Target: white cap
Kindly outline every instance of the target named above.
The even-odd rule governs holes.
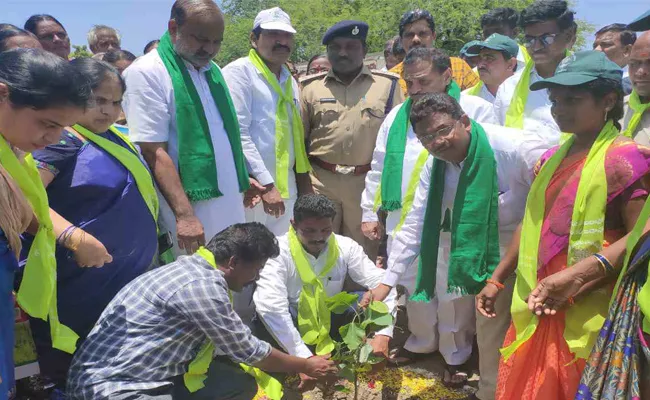
[[[273,8],[262,11],[255,17],[253,29],[257,29],[259,27],[266,30],[279,30],[295,34],[296,30],[292,27],[290,18],[288,14],[278,7]]]

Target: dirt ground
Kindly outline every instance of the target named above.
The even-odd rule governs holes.
[[[462,400],[477,390],[478,380],[478,359],[474,356],[468,363],[468,369],[473,372],[470,377],[468,384],[463,388],[454,390],[446,388],[442,381],[444,370],[444,361],[439,353],[435,353],[430,357],[408,366],[395,368],[387,368],[375,376],[363,376],[359,384],[358,400]],[[285,393],[284,400],[354,400],[353,391],[353,384],[345,381],[340,381],[336,383],[345,387],[344,391],[338,390],[332,387],[326,388],[317,388],[308,392],[300,393],[297,389],[297,379],[290,380],[285,385]],[[402,347],[409,335],[405,310],[400,306],[398,313],[397,322],[391,347]],[[264,396],[258,396],[258,400],[264,400]]]

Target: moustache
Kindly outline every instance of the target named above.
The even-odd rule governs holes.
[[[312,245],[323,245],[327,242],[323,240],[324,241],[310,241],[309,244]]]
[[[290,51],[290,48],[287,46],[279,44],[276,44],[272,49],[272,51],[277,51],[275,50],[283,49],[287,51]]]

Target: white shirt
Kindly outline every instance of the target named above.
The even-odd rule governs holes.
[[[529,92],[526,105],[524,111],[524,124],[523,129],[529,130],[537,125],[530,120],[536,121],[547,127],[560,133],[560,130],[551,113],[551,102],[549,98],[547,89]],[[505,125],[506,118],[506,114],[509,108],[517,86],[523,72],[522,68],[502,83],[498,89],[494,105],[497,116],[501,125]],[[535,68],[531,69],[530,85],[542,79],[537,73]]]
[[[275,150],[277,105],[279,96],[266,80],[263,75],[252,63],[249,57],[243,57],[229,64],[222,70],[228,85],[237,115],[240,127],[243,148],[250,171],[255,179],[263,185],[272,184],[276,178],[276,154]],[[289,144],[289,169],[288,186],[290,198],[294,198],[297,194],[296,183],[293,169],[295,162],[295,154],[290,124],[287,140]],[[284,90],[287,78],[292,80],[294,104],[299,108],[300,91],[298,85],[287,69],[283,67],[280,76],[279,85]],[[292,115],[291,107],[287,105],[288,115],[290,119]]]
[[[297,316],[298,301],[303,286],[290,251],[288,235],[278,237],[280,254],[277,258],[269,259],[262,271],[253,297],[258,314],[269,331],[286,352],[292,355],[304,358],[312,357],[312,352],[308,349],[293,321]],[[328,298],[341,292],[347,273],[354,282],[368,289],[373,289],[381,283],[385,271],[377,267],[365,254],[362,247],[353,240],[347,237],[335,235],[339,250],[339,256],[335,265],[322,281]],[[320,274],[325,266],[328,250],[327,245],[317,259],[306,252],[306,256],[316,275]],[[392,289],[384,301],[390,310],[395,309],[396,291]],[[393,326],[382,329],[378,334],[392,336]]]
[[[526,64],[526,61],[524,55],[524,51],[526,51],[525,47],[523,45],[519,45],[519,50],[516,58],[517,60],[517,71],[523,70]]]
[[[366,176],[365,183],[365,189],[362,194],[361,206],[362,210],[362,222],[371,222],[378,221],[377,215],[373,208],[377,189],[380,183],[383,169],[388,137],[391,126],[403,104],[394,107],[385,119],[379,130],[370,170]],[[417,138],[410,123],[407,134],[402,177],[402,203],[406,193],[415,165],[420,153],[424,148]],[[461,94],[459,103],[468,116],[478,122],[485,123],[498,124],[491,104],[475,96]],[[392,235],[399,222],[402,210],[400,209],[388,213],[386,224],[387,234]]]
[[[546,150],[559,143],[559,135],[556,142],[550,142],[547,134],[541,134],[537,131],[525,131],[487,124],[482,124],[495,155],[497,166],[497,177],[499,189],[499,224],[500,244],[503,248],[508,245],[517,226],[523,217],[527,197],[533,177],[533,170],[537,161]],[[401,276],[416,260],[420,252],[420,244],[427,202],[433,158],[429,157],[421,175],[420,183],[416,192],[411,212],[407,216],[401,230],[394,236],[383,283],[393,286],[398,283]],[[448,163],[446,168],[442,207],[453,211],[453,206],[462,166]],[[440,233],[440,246],[442,254],[450,252],[450,233]],[[446,294],[446,280],[437,285],[437,293]],[[444,218],[444,211],[440,214]]]
[[[157,51],[152,51],[136,60],[124,73],[127,88],[122,105],[129,122],[129,136],[132,141],[145,143],[154,142],[166,142],[168,154],[178,169],[178,139],[175,104],[172,81]],[[208,124],[215,156],[219,189],[223,193],[222,197],[192,203],[194,212],[203,225],[206,239],[210,240],[214,235],[232,224],[245,221],[242,195],[239,191],[236,168],[232,151],[220,114],[211,94],[205,74],[209,66],[198,70],[186,61],[188,72],[201,99]],[[161,201],[161,216],[165,225],[175,232],[176,222],[174,214],[165,201]]]
[[[495,100],[495,96],[491,93],[490,92],[485,84],[483,84],[479,92],[475,97],[478,97],[490,103],[491,104],[493,104]],[[468,92],[471,88],[462,92],[462,95],[471,96]]]

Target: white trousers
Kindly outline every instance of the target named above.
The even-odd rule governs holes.
[[[439,251],[436,281],[435,296],[427,303],[407,301],[406,307],[408,318],[408,327],[411,334],[403,348],[414,353],[431,353],[438,350],[442,355],[448,365],[460,365],[466,362],[471,356],[474,336],[476,331],[475,318],[475,296],[463,296],[447,293],[448,262],[450,251],[448,247],[441,247]],[[418,269],[417,259],[405,272],[399,283],[406,288],[406,295],[409,296],[414,293]]]
[[[264,224],[275,236],[281,236],[285,234],[289,231],[290,221],[293,217],[293,209],[296,201],[296,197],[284,200],[285,209],[285,213],[278,218],[272,216],[265,213],[263,208],[263,204],[261,202],[252,209],[248,208],[245,211],[246,222],[258,222]]]

